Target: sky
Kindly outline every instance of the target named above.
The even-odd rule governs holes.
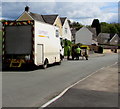
[[[34,1],[29,2],[28,0],[24,2],[18,2],[14,1],[10,2],[9,0],[6,0],[6,2],[2,2],[2,5],[0,6],[1,14],[1,18],[8,19],[8,20],[11,19],[13,20],[18,18],[24,11],[25,6],[28,5],[30,7],[30,11],[34,13],[43,14],[59,14],[60,17],[66,17],[72,21],[76,21],[79,22],[84,25],[91,25],[94,18],[95,19],[99,19],[100,22],[105,22],[109,23],[118,22],[118,2],[117,2],[113,0],[114,2],[95,2],[76,2],[78,1],[70,2],[72,1],[61,2],[57,1],[57,2],[53,0],[52,2],[32,2]]]

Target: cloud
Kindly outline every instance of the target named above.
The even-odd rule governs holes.
[[[103,15],[103,17],[102,15],[100,19],[101,21],[111,23],[118,22],[118,14],[116,13],[107,13]]]
[[[99,22],[116,22],[116,19],[118,19],[117,12],[117,8],[115,8],[116,4],[115,2],[113,6],[112,3],[108,3],[100,2],[101,3],[95,2],[76,2],[78,3],[74,2],[18,2],[8,2],[4,3],[3,1],[2,6],[2,17],[3,17],[11,19],[15,19],[21,15],[24,10],[24,8],[26,5],[30,6],[30,11],[35,13],[44,14],[59,14],[59,16],[66,17],[70,18],[69,19],[78,21],[83,24],[88,25],[90,25],[92,23],[93,19],[97,18],[101,21]],[[112,10],[111,8],[112,6]]]
[[[119,0],[27,0],[29,2],[119,2]],[[26,0],[6,0],[2,0],[2,2],[26,2]]]
[[[116,18],[117,19],[118,19],[117,12],[117,8],[112,7],[112,11],[110,8],[112,6],[108,6],[112,4],[113,3],[90,3],[92,2],[88,3],[90,2],[86,3],[85,2],[83,3],[59,3],[59,5],[60,6],[56,6],[56,8],[58,7],[57,12],[60,13],[60,16],[67,16],[69,19],[78,21],[79,22],[83,24],[88,25],[92,24],[93,19],[97,18],[98,20],[99,18],[100,22],[109,22],[109,23],[113,22],[117,22]],[[103,6],[104,8],[104,9],[102,8]],[[106,7],[108,8],[105,8]]]
[[[2,0],[2,2],[27,2],[25,1],[30,2],[55,2],[55,0]]]
[[[54,2],[41,2],[43,3],[37,2],[32,2],[28,3],[28,6],[30,6],[30,11],[41,14],[44,14],[55,13],[54,10],[55,12],[55,7],[56,3]]]
[[[23,3],[19,3],[13,2],[15,3],[9,2],[7,3],[2,3],[2,17],[11,19],[18,18],[16,17],[20,16],[24,9]]]
[[[47,14],[50,13],[48,14],[54,13],[54,9],[56,9],[54,7],[55,3],[49,2],[45,2],[47,3],[43,2],[39,3],[41,2],[6,2],[4,3],[3,1],[2,6],[2,17],[8,18],[7,17],[11,19],[15,19],[19,17],[24,11],[26,5],[28,5],[30,7],[30,11],[35,13],[42,14]]]
[[[112,7],[112,11],[110,8],[112,6],[109,6],[109,3],[98,3],[100,4],[96,3],[90,3],[86,4],[82,4],[82,5],[77,4],[81,7],[78,8],[76,5],[76,9],[70,10],[66,15],[70,17],[70,19],[78,21],[83,24],[87,25],[92,24],[93,19],[97,19],[96,18],[100,20],[100,22],[106,22],[110,23],[114,22],[118,22],[118,9],[116,7]],[[108,7],[104,9],[100,9],[105,6],[106,6]]]

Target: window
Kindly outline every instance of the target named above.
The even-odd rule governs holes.
[[[109,41],[106,39],[105,38],[104,43],[107,43]]]
[[[65,32],[67,35],[67,28],[65,28]]]
[[[115,42],[116,43],[119,41],[116,39]]]
[[[60,31],[56,30],[56,37],[59,37],[59,32]]]

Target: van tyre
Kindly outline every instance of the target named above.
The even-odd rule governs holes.
[[[61,65],[61,61],[57,63],[59,64],[57,65]]]
[[[61,65],[61,60],[55,64],[60,65]]]

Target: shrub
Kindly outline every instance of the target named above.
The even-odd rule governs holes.
[[[64,41],[63,39],[64,45],[64,56],[67,56],[68,46],[68,44],[71,48],[72,42],[66,39]]]

